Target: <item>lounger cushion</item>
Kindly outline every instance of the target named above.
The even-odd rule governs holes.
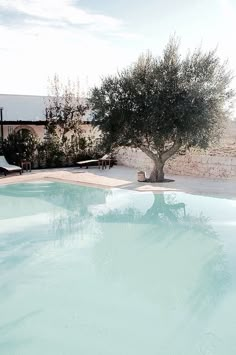
[[[87,161],[82,161],[75,163],[81,165],[86,164],[98,162],[98,160],[85,160]]]
[[[0,156],[0,168],[1,168],[8,171],[20,171],[23,169],[20,167],[15,165],[9,164],[6,160],[4,156]]]
[[[103,160],[110,159],[110,158],[109,154],[105,154],[100,160]]]
[[[8,171],[15,171],[22,170],[20,167],[16,166],[13,165],[12,167],[6,166],[8,167],[5,167],[1,165],[0,164],[0,168],[2,168]]]

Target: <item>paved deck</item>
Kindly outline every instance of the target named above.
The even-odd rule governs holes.
[[[0,185],[5,184],[17,183],[47,179],[55,181],[59,181],[93,186],[107,188],[121,188],[142,191],[151,191],[158,193],[165,191],[181,191],[194,194],[211,195],[215,195],[223,197],[236,199],[236,179],[231,179],[223,180],[217,179],[199,178],[187,176],[173,176],[167,175],[166,178],[175,180],[173,182],[157,183],[141,183],[137,182],[137,171],[134,169],[122,166],[116,166],[111,169],[100,170],[96,167],[87,169],[73,168],[51,169],[34,170],[30,173],[24,173],[21,175],[9,175],[6,177],[0,174]]]

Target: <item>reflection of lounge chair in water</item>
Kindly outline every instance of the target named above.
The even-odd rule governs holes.
[[[22,171],[22,168],[18,166],[10,164],[7,162],[4,156],[0,156],[0,171],[3,171],[5,175],[5,177],[8,173],[15,172],[19,172],[21,175]]]
[[[184,216],[186,216],[185,204],[183,203],[177,203],[175,204],[169,205],[169,208],[173,210],[178,210],[182,208],[184,212]]]

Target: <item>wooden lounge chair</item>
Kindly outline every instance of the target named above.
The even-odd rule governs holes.
[[[22,168],[18,166],[10,164],[7,162],[4,156],[0,156],[0,171],[3,171],[5,176],[9,173],[14,172],[19,172],[21,175],[22,171]]]
[[[81,169],[84,165],[88,170],[88,166],[91,166],[96,165],[97,162],[97,166],[99,164],[99,160],[98,159],[94,159],[92,160],[88,160],[77,162],[76,165],[77,163],[80,167]]]
[[[101,158],[99,159],[95,159],[82,161],[75,163],[77,164],[82,168],[84,165],[88,170],[88,166],[92,166],[97,165],[99,168],[99,170],[101,166],[103,170],[105,168],[106,168],[107,163],[109,166],[109,168],[113,166],[114,165],[110,163],[114,161],[109,155],[110,154],[106,154]]]

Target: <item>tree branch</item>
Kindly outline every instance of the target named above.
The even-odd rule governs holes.
[[[153,153],[152,151],[145,147],[146,146],[141,145],[140,148],[149,158],[155,161],[159,161],[160,160],[157,154]]]
[[[170,149],[166,150],[165,150],[161,156],[161,158],[163,162],[164,163],[179,150],[182,144],[182,139],[180,138],[178,138],[171,147]]]

